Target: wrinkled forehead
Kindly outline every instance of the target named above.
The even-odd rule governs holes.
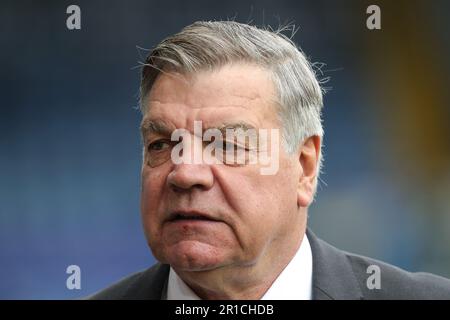
[[[260,126],[266,121],[271,121],[275,115],[277,107],[275,90],[269,71],[252,65],[229,65],[213,71],[203,71],[193,74],[184,74],[173,72],[161,73],[156,80],[144,103],[144,118],[158,118],[189,122],[189,121],[200,120],[212,122],[226,118],[236,121],[240,120],[254,122],[254,126]]]

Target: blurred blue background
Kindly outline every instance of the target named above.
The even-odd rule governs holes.
[[[139,129],[140,115],[136,108],[139,79],[137,46],[151,48],[164,38],[196,20],[220,20],[234,18],[238,21],[273,25],[293,21],[300,28],[294,39],[313,61],[324,62],[324,77],[332,77],[325,86],[333,88],[326,95],[324,113],[325,139],[325,166],[316,201],[310,209],[310,227],[321,237],[342,249],[381,259],[412,271],[422,270],[450,277],[450,96],[449,89],[450,59],[450,1],[286,1],[195,1],[167,0],[160,1],[1,1],[0,13],[0,299],[61,299],[81,297],[94,292],[130,273],[147,267],[154,262],[143,235],[139,215],[139,176],[141,155]],[[366,7],[376,3],[381,7],[382,30],[371,31],[366,28]],[[81,7],[81,30],[70,31],[66,27],[66,9],[72,3]],[[73,263],[81,268],[81,290],[68,290],[66,268]]]

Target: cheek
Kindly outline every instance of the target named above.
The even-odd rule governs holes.
[[[273,215],[275,212],[270,211],[276,208],[280,208],[289,207],[296,203],[296,182],[294,177],[288,172],[284,172],[280,169],[278,173],[272,176],[268,175],[262,175],[257,171],[250,175],[245,175],[229,179],[231,183],[227,189],[229,194],[234,196],[230,196],[236,204],[242,206],[246,211],[251,210],[256,219],[259,216],[257,212],[264,212]]]
[[[277,175],[271,176],[260,175],[258,170],[255,172],[242,172],[231,175],[228,175],[227,182],[223,183],[228,203],[232,206],[234,211],[238,214],[239,223],[236,227],[238,235],[244,241],[257,242],[278,234],[280,229],[285,225],[295,221],[297,210],[297,198],[295,178],[286,170],[280,170]]]
[[[231,168],[229,172],[217,176],[221,177],[220,182],[226,202],[231,208],[234,213],[233,228],[242,245],[248,250],[255,251],[259,250],[264,246],[266,242],[271,240],[272,233],[276,227],[279,211],[279,205],[278,190],[274,185],[273,176],[271,179],[266,176],[261,176],[258,170],[254,171],[246,170],[238,168]]]
[[[148,239],[150,236],[155,237],[159,232],[161,218],[157,212],[161,212],[160,208],[162,204],[162,195],[164,191],[165,181],[165,177],[162,171],[163,170],[143,168],[141,175],[141,216],[145,232]]]

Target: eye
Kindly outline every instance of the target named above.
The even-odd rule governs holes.
[[[225,141],[221,141],[220,145],[219,143],[219,148],[225,152],[230,152],[241,151],[249,151],[249,148],[243,145],[233,142]]]
[[[166,149],[170,147],[170,144],[165,140],[157,140],[157,141],[150,143],[148,147],[148,151],[161,151]]]
[[[234,151],[237,146],[233,142],[225,141],[221,141],[220,145],[219,143],[219,148],[220,148],[224,151],[234,152]]]

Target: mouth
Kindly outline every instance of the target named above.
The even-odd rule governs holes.
[[[201,212],[195,211],[173,211],[169,216],[168,220],[169,222],[186,221],[210,221],[215,222],[220,221],[207,214]]]

